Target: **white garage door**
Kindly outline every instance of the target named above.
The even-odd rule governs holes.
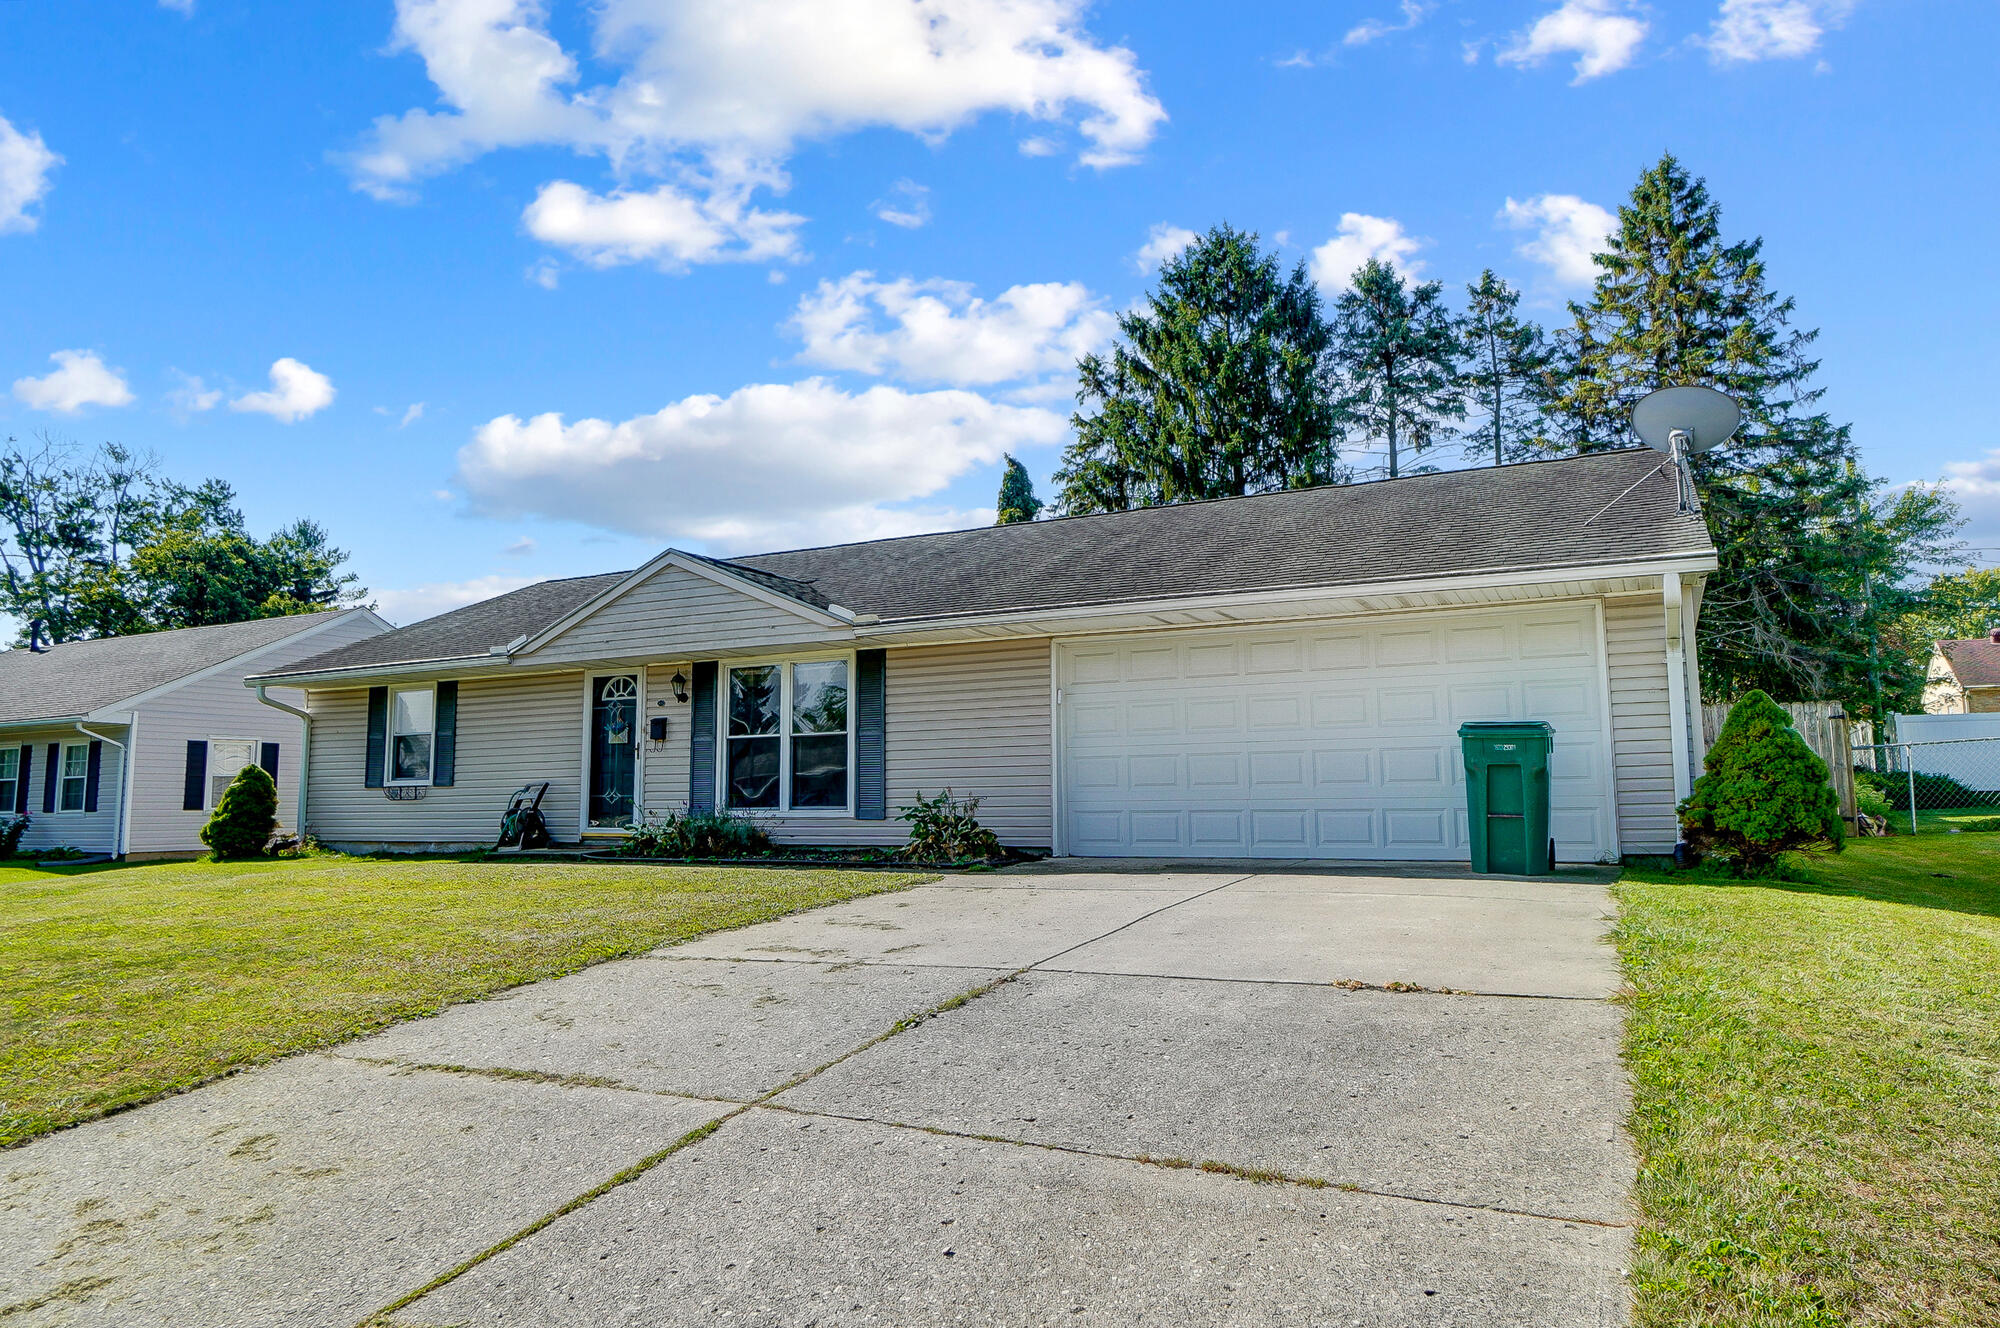
[[[1595,861],[1612,851],[1612,818],[1598,626],[1593,605],[1567,605],[1535,610],[1417,615],[1299,628],[1229,629],[1087,639],[1061,643],[1057,655],[1061,739],[1060,802],[1066,853],[1088,856],[1170,855],[1465,860],[1468,855],[1463,768],[1457,729],[1466,720],[1543,719],[1553,725],[1552,831],[1565,861]]]

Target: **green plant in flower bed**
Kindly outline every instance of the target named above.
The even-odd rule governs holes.
[[[899,819],[911,825],[910,837],[901,855],[909,861],[948,862],[999,857],[1005,852],[996,836],[978,822],[977,816],[980,800],[974,796],[955,800],[949,788],[945,788],[929,800],[919,794],[914,804],[899,810]]]
[[[649,817],[634,827],[621,852],[628,856],[656,858],[732,858],[758,856],[769,853],[773,847],[767,832],[753,819],[723,811],[670,813],[662,817]]]
[[[0,859],[12,857],[17,852],[20,841],[31,819],[26,815],[8,815],[0,818]]]

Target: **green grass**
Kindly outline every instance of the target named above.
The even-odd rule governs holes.
[[[341,1041],[498,990],[702,934],[910,884],[925,877],[863,872],[326,857],[280,862],[162,864],[48,871],[0,866],[0,1145],[12,1144],[56,1128],[193,1085],[238,1067]]]
[[[1632,1280],[1640,1328],[1695,1325],[1988,1325],[2000,1323],[2000,834],[1958,834],[1851,841],[1846,854],[1791,866],[1792,881],[1749,883],[1695,873],[1630,870],[1621,882],[1618,939],[1631,989],[1627,1052],[1634,1085],[1633,1131],[1642,1157],[1637,1193],[1643,1216]]]

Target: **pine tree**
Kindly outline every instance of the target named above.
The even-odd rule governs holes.
[[[1679,810],[1685,838],[1698,851],[1721,853],[1743,875],[1767,870],[1786,851],[1828,849],[1840,851],[1844,841],[1838,801],[1825,765],[1793,727],[1788,713],[1761,691],[1752,690],[1734,705],[1704,760],[1704,772]]]
[[[1727,700],[1757,687],[1789,697],[1835,699],[1869,712],[1879,691],[1870,683],[1876,636],[1909,569],[1948,545],[1955,516],[1942,494],[1908,520],[1886,520],[1877,507],[1878,484],[1861,470],[1848,428],[1815,408],[1823,392],[1810,381],[1819,365],[1808,355],[1817,332],[1793,327],[1794,302],[1770,291],[1760,241],[1725,241],[1719,209],[1702,181],[1667,154],[1640,179],[1596,262],[1600,270],[1589,301],[1570,305],[1574,323],[1559,340],[1561,390],[1551,409],[1580,451],[1633,444],[1628,415],[1635,402],[1658,387],[1708,385],[1738,398],[1745,420],[1732,443],[1693,458],[1692,470],[1721,563],[1703,598],[1700,664],[1707,693]]]
[[[1069,514],[1117,510],[1331,482],[1338,477],[1339,419],[1325,373],[1330,336],[1315,289],[1301,263],[1287,276],[1255,236],[1224,225],[1199,238],[1166,264],[1144,308],[1120,317],[1122,339],[1107,359],[1094,354],[1079,361],[1079,410],[1072,418],[1077,435],[1057,473],[1061,510]]]
[[[199,836],[216,861],[260,856],[276,827],[278,795],[274,780],[260,765],[245,765],[227,787]]]
[[[1043,502],[1035,495],[1031,478],[1024,466],[1010,454],[1004,454],[1004,468],[997,499],[997,526],[1034,521],[1044,506]]]
[[[1477,426],[1466,428],[1463,437],[1467,456],[1482,461],[1490,456],[1493,466],[1547,454],[1550,446],[1544,410],[1549,396],[1552,354],[1541,326],[1518,316],[1520,293],[1488,268],[1477,282],[1467,285],[1468,307],[1461,324],[1461,339],[1465,356],[1464,383],[1469,406],[1479,419]]]
[[[1413,459],[1451,434],[1447,421],[1463,419],[1465,411],[1459,369],[1461,347],[1454,321],[1443,300],[1441,282],[1407,283],[1391,266],[1371,257],[1354,275],[1353,285],[1335,301],[1333,362],[1340,387],[1340,410],[1386,446],[1388,477],[1401,476],[1404,448]]]

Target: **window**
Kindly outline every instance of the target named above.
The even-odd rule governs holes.
[[[10,746],[0,749],[0,819],[13,814],[18,800],[19,780],[22,774],[19,767],[20,752],[18,747]]]
[[[390,783],[422,784],[431,781],[435,711],[435,696],[431,687],[391,691],[389,710]]]
[[[850,728],[848,698],[849,662],[843,659],[732,667],[728,672],[724,774],[726,806],[737,809],[796,810],[847,810],[849,803]]]
[[[209,742],[208,774],[210,810],[219,805],[223,794],[245,766],[257,764],[257,744],[256,740],[210,737]]]
[[[89,748],[85,743],[63,746],[59,783],[58,810],[63,812],[80,811],[85,807],[88,776]]]

